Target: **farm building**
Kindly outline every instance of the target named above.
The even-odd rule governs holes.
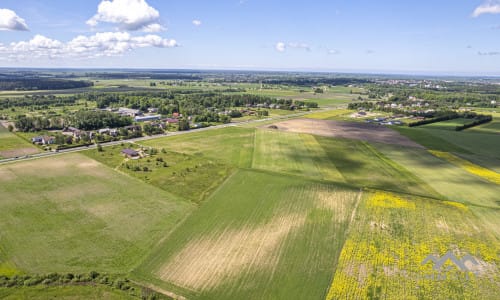
[[[139,157],[139,153],[136,151],[132,149],[130,149],[126,148],[128,149],[123,149],[121,152],[123,155],[129,158],[135,158]]]
[[[144,116],[137,116],[134,118],[135,122],[142,122],[149,121],[160,120],[161,118],[161,116],[159,115],[148,115]]]

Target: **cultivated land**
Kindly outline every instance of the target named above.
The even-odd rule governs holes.
[[[7,130],[1,123],[0,126],[0,158],[6,158],[17,157],[37,153],[40,151],[36,147]]]
[[[382,126],[363,123],[346,122],[327,120],[303,119],[294,119],[281,122],[275,124],[278,130],[289,132],[305,133],[323,136],[332,137],[355,139],[367,141],[399,145],[409,147],[421,147],[420,145],[390,129]]]
[[[459,132],[453,129],[467,120],[459,119],[412,128],[366,124],[362,118],[353,119],[354,110],[345,109],[346,104],[369,94],[363,87],[323,86],[323,94],[310,87],[250,83],[155,81],[156,87],[149,86],[153,80],[93,80],[96,85],[82,90],[100,92],[151,91],[220,92],[226,95],[258,95],[313,102],[336,109],[317,111],[300,118],[280,122],[270,121],[197,132],[105,147],[81,152],[0,165],[0,284],[5,276],[47,274],[51,272],[89,274],[90,270],[110,274],[115,278],[126,278],[172,297],[200,299],[496,299],[500,293],[500,206],[498,116],[490,123]],[[67,284],[62,286],[45,284],[29,287],[20,280],[21,286],[8,288],[0,287],[0,298],[126,299],[133,293],[117,291],[117,286]],[[20,153],[21,148],[37,149],[23,139],[0,128],[0,157],[4,148]],[[433,262],[422,263],[428,255],[442,257],[449,252],[460,260],[470,255],[466,272],[448,260],[440,270],[432,270]],[[71,106],[52,106],[53,112],[95,107],[95,101],[83,101]],[[17,113],[32,113],[33,107],[6,107],[0,113],[10,116]],[[141,151],[146,156],[135,160],[124,157],[120,151],[127,148]],[[270,115],[294,113],[290,110],[269,110]],[[1,93],[0,97],[12,94],[34,94],[27,91]],[[386,112],[368,112],[370,116],[391,114]],[[258,117],[245,115],[240,121]],[[36,108],[35,113],[43,114],[44,110]],[[60,93],[77,93],[71,89]],[[39,133],[23,133],[23,137]]]
[[[126,273],[138,264],[144,254],[178,223],[193,207],[187,203],[173,198],[168,194],[161,190],[119,173],[91,159],[79,154],[70,154],[61,156],[0,166],[0,233],[0,275],[7,275],[27,273],[74,272],[88,272],[95,269],[101,272]]]
[[[342,244],[346,228],[359,195],[358,191],[325,184],[306,181],[302,179],[252,171],[239,171],[228,180],[209,200],[190,216],[182,226],[166,239],[135,273],[145,280],[152,278],[158,285],[195,298],[226,299],[291,299],[320,299],[325,296],[331,272],[326,266],[334,266]]]

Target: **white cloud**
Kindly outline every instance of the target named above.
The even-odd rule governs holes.
[[[281,42],[277,42],[279,43],[276,43],[275,48],[278,52],[285,52],[286,48],[286,47],[285,43]]]
[[[483,56],[496,56],[500,55],[500,52],[498,51],[483,52],[479,51],[478,54],[478,55]]]
[[[192,21],[192,24],[196,26],[197,26],[197,27],[202,25],[202,21],[197,19],[196,19]]]
[[[472,14],[473,17],[478,17],[483,14],[500,14],[500,1],[498,0],[488,0],[476,8]]]
[[[15,12],[9,9],[0,9],[0,30],[26,31],[28,31],[29,30],[27,25],[24,19],[20,18]]]
[[[97,14],[96,14],[85,23],[93,27],[97,26],[100,22],[104,22],[118,24],[122,30],[136,31],[139,30],[149,32],[156,32],[166,29],[159,24],[160,13],[156,9],[148,5],[148,3],[144,0],[103,0],[98,6]]]
[[[336,49],[328,49],[327,53],[330,55],[336,55],[340,54],[340,51]]]
[[[311,51],[311,49],[309,45],[305,43],[299,42],[292,42],[286,43],[282,42],[278,42],[277,44],[276,42],[275,49],[279,52],[285,52],[287,48],[296,49],[302,49],[307,51]]]
[[[135,49],[149,47],[166,48],[175,47],[179,44],[173,39],[165,39],[156,35],[132,36],[126,32],[104,32],[89,36],[80,35],[65,43],[60,41],[51,39],[41,35],[37,35],[32,39],[28,41],[15,42],[0,48],[0,56],[6,57],[10,60],[50,58],[65,58],[88,59],[99,57],[103,57],[118,56]]]

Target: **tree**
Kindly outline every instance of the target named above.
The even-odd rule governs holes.
[[[9,123],[8,127],[8,131],[11,132],[12,132],[14,128],[11,123],[10,125]]]
[[[103,152],[103,148],[102,148],[101,144],[97,144],[97,151],[99,152]]]
[[[184,119],[180,119],[178,123],[178,130],[181,131],[185,131],[190,129],[190,126],[188,121]]]

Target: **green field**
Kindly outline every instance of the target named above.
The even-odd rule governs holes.
[[[188,296],[193,299],[323,299],[331,277],[331,267],[335,266],[337,257],[342,246],[345,232],[353,209],[358,198],[358,191],[308,181],[304,179],[251,171],[239,171],[223,184],[217,192],[166,239],[134,274],[143,281],[152,281],[158,286]]]
[[[251,168],[253,153],[255,130],[252,128],[231,127],[222,129],[200,132],[193,132],[187,135],[176,136],[142,142],[141,144],[157,148],[164,148],[172,151],[211,158],[220,160],[235,166],[246,168]]]
[[[302,176],[309,178],[322,179],[331,181],[344,182],[343,177],[328,158],[324,150],[314,137],[306,134],[288,133],[278,131],[264,130],[256,130],[255,145],[252,167],[256,169],[260,169]]]
[[[237,126],[164,137],[141,142],[104,147],[102,152],[92,150],[0,166],[0,274],[99,271],[122,275],[148,286],[192,299],[251,299],[428,298],[475,298],[492,299],[498,294],[500,237],[500,186],[424,149],[277,131],[259,123],[252,128]],[[430,149],[444,151],[495,171],[498,166],[497,142],[492,134],[421,128],[400,128],[396,129]],[[449,249],[459,256],[469,253],[482,261],[481,275],[467,283],[462,279],[445,281],[447,287],[423,277],[430,274],[430,265],[422,267],[420,262],[428,254],[443,256]],[[78,299],[77,287],[46,288],[47,298],[62,296]],[[42,286],[31,289],[0,289],[0,296],[31,297]],[[138,160],[125,159],[120,153],[123,148],[142,149],[148,155]],[[325,119],[342,117],[347,111],[333,110],[312,114],[312,118]],[[87,298],[114,297],[113,290],[81,291]],[[148,153],[150,147],[156,148],[156,153]]]
[[[500,207],[499,197],[500,193],[500,186],[490,182],[485,179],[469,173],[459,167],[449,163],[434,156],[427,151],[422,149],[410,148],[404,148],[388,145],[378,144],[376,148],[393,161],[403,166],[445,197],[449,200],[474,205],[496,208]]]
[[[97,286],[71,286],[49,287],[45,286],[37,287],[9,288],[0,288],[0,298],[6,300],[36,299],[43,300],[55,299],[82,300],[92,299],[94,300],[107,299],[111,300],[128,299],[137,299],[137,298],[129,295],[125,292],[113,289],[109,287]]]
[[[433,129],[450,130],[455,130],[455,127],[470,123],[474,121],[474,119],[458,118],[457,119],[453,119],[451,120],[433,123],[421,126],[423,128]]]
[[[195,202],[200,202],[216,188],[231,172],[230,167],[218,161],[207,159],[200,155],[188,155],[188,154],[156,149],[157,153],[153,154],[148,154],[147,148],[143,148],[147,156],[136,160],[132,160],[124,157],[121,152],[124,148],[131,148],[140,151],[141,146],[134,144],[123,144],[104,148],[102,152],[95,150],[90,150],[82,153],[118,171],[141,180],[154,186],[164,190],[170,195]]]
[[[54,157],[0,166],[0,264],[0,274],[67,272],[87,272],[91,270],[102,272],[127,273],[139,263],[144,255],[153,246],[192,210],[192,206],[183,201],[174,199],[162,190],[120,173],[80,154],[68,154]]]
[[[32,154],[39,152],[38,148],[37,148],[30,143],[22,139],[14,134],[10,132],[0,124],[0,158],[7,158]]]

